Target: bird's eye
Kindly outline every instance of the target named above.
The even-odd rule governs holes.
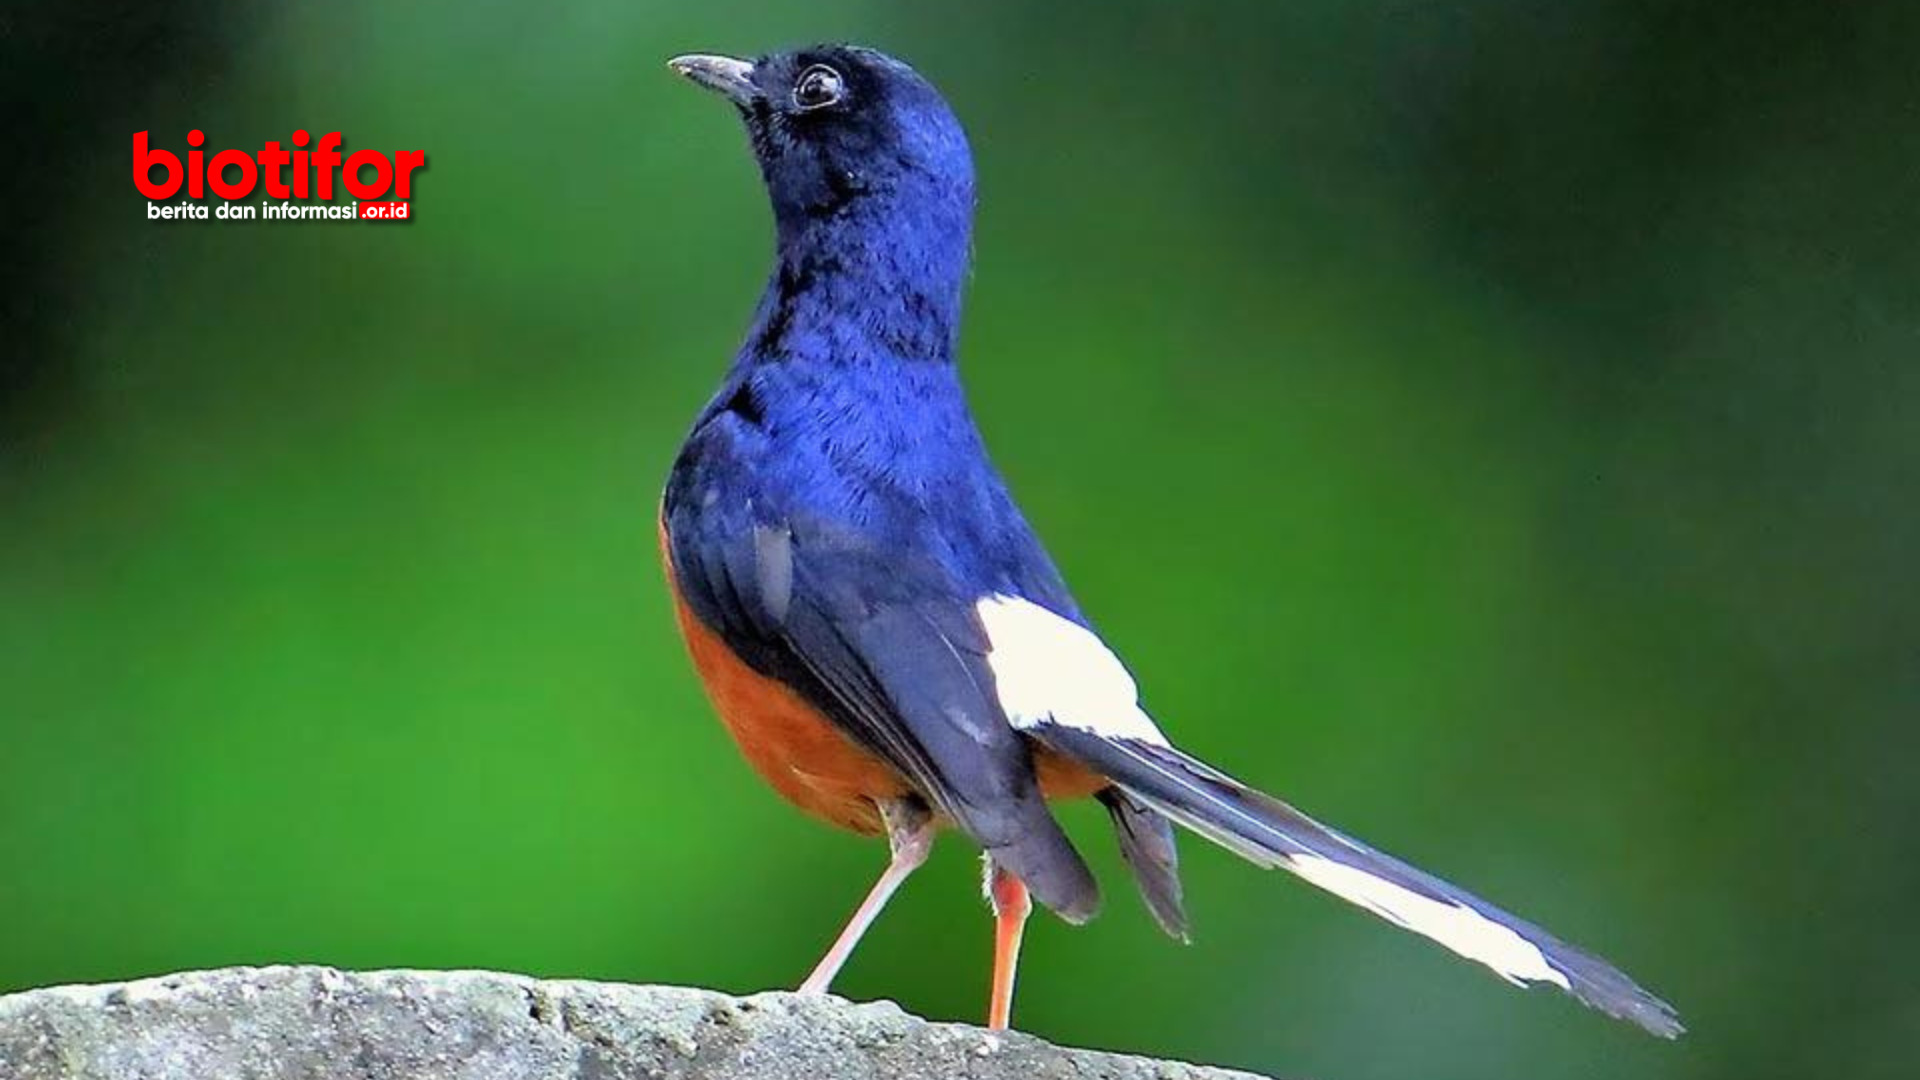
[[[800,110],[809,111],[825,107],[839,102],[844,95],[844,83],[841,75],[829,66],[816,64],[804,70],[794,84],[792,95],[795,104]]]

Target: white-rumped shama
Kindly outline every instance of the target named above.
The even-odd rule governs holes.
[[[1098,886],[1047,808],[1049,800],[1094,796],[1109,810],[1124,858],[1155,920],[1175,938],[1186,934],[1172,824],[1179,824],[1263,867],[1280,867],[1489,968],[1513,984],[1554,984],[1589,1005],[1669,1038],[1682,1030],[1674,1011],[1606,962],[1487,902],[1325,826],[1175,748],[1141,707],[1133,678],[1092,628],[990,463],[956,377],[956,342],[975,200],[971,154],[961,127],[936,89],[904,64],[867,48],[820,46],[745,61],[701,54],[674,58],[673,70],[729,99],[744,118],[774,211],[778,260],[731,371],[696,421],[673,466],[661,507],[662,539],[681,626],[712,701],[752,767],[788,801],[836,826],[889,838],[892,861],[801,990],[824,993],[873,918],[926,855],[938,827],[953,826],[983,847],[997,929],[989,1024],[1007,1025],[1028,894],[1072,923],[1094,915]]]

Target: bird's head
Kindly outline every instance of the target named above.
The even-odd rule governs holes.
[[[871,49],[845,45],[823,45],[766,55],[751,61],[711,55],[683,55],[668,62],[674,71],[730,100],[744,117],[783,239],[808,231],[813,223],[857,219],[897,230],[931,229],[958,230],[963,247],[973,205],[973,172],[969,149],[961,126],[940,94],[908,65]]]

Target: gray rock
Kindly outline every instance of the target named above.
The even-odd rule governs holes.
[[[270,967],[186,973],[120,984],[50,988],[0,997],[0,1080],[643,1080],[863,1080],[867,1078],[1005,1080],[1092,1078],[1114,1080],[1247,1080],[1247,1074],[1113,1054],[1056,1048],[1032,1036],[922,1021],[887,1002],[864,1004],[774,992],[739,998],[700,989],[533,979],[489,972],[394,971],[354,973],[319,967]]]

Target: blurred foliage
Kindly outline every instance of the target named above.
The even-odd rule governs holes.
[[[1526,995],[1322,895],[1188,843],[1194,946],[1160,939],[1127,889],[1098,812],[1064,811],[1109,884],[1108,916],[1082,929],[1035,922],[1017,1019],[1048,1038],[1312,1077],[1911,1076],[1920,1024],[1915,706],[1920,705],[1920,440],[1917,8],[1897,2],[1250,3],[668,5],[587,1],[565,5],[24,5],[0,28],[24,154],[12,214],[0,540],[0,989],[235,963],[462,966],[748,990],[796,982],[881,865],[881,849],[803,820],[752,779],[709,714],[675,640],[653,544],[655,497],[678,438],[731,355],[765,270],[770,230],[734,118],[663,71],[666,55],[848,37],[904,54],[946,90],[973,133],[983,194],[964,356],[982,426],[1030,513],[1168,727],[1199,753],[1603,953],[1676,1002],[1694,1033],[1665,1046],[1545,993]],[[132,131],[178,150],[196,125],[216,148],[340,128],[349,146],[428,151],[407,226],[150,224],[127,176]],[[966,845],[949,842],[876,928],[840,988],[943,1018],[982,1010],[990,933]]]

